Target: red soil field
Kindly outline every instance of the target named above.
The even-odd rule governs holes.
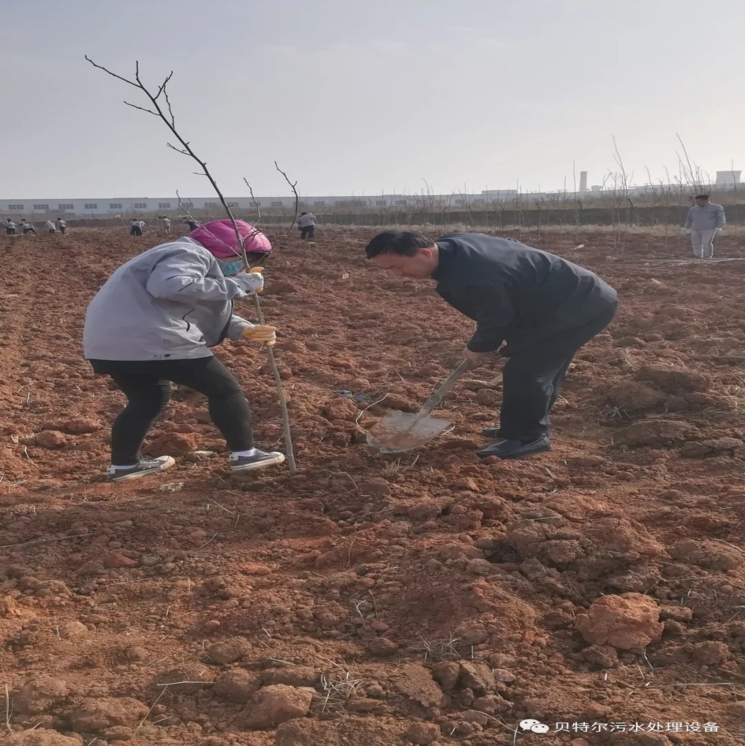
[[[266,265],[265,316],[281,330],[276,351],[288,395],[299,470],[293,477],[282,467],[238,481],[230,477],[221,438],[208,419],[203,397],[181,388],[149,439],[148,453],[176,455],[177,466],[162,475],[115,486],[104,480],[110,424],[124,399],[82,359],[80,339],[86,305],[111,272],[127,258],[158,243],[154,234],[133,239],[110,228],[31,238],[0,237],[0,673],[0,743],[22,746],[185,744],[207,746],[394,746],[408,744],[734,745],[745,742],[745,422],[745,261],[690,262],[688,243],[629,233],[624,250],[602,232],[583,234],[583,249],[565,232],[525,240],[591,268],[618,289],[622,306],[616,322],[578,354],[554,414],[553,452],[519,462],[479,461],[480,429],[498,420],[500,359],[468,374],[454,387],[438,414],[452,420],[454,428],[420,451],[384,456],[367,448],[363,431],[392,409],[414,412],[457,361],[472,325],[432,293],[432,283],[395,278],[366,263],[363,249],[373,230],[326,231],[311,246],[274,231],[276,254]],[[260,446],[284,448],[274,383],[260,347],[229,341],[216,352],[240,380],[251,402]],[[745,259],[745,239],[725,235],[716,250],[720,258]],[[519,730],[518,722],[531,718],[550,726],[546,734]],[[252,320],[251,302],[236,310]]]

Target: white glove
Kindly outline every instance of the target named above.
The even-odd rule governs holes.
[[[684,230],[684,231],[686,234],[690,234],[691,233],[691,229],[689,228],[685,229]]]
[[[720,227],[719,227],[715,229],[716,234],[717,233],[722,232],[722,228]]]
[[[241,273],[230,279],[232,279],[237,282],[247,294],[253,294],[262,290],[264,285],[264,277],[259,273],[253,272],[251,273]]]

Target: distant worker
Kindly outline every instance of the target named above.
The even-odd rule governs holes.
[[[11,220],[13,219],[7,218],[5,225],[6,235],[16,235],[16,224]]]
[[[168,217],[164,215],[165,216],[159,216],[159,225],[161,232],[167,235],[171,234],[171,221]]]
[[[138,219],[132,219],[130,223],[130,236],[143,236],[142,227],[143,223]]]
[[[20,226],[23,232],[23,235],[26,235],[33,232],[34,235],[38,235],[33,225],[29,223],[25,218],[20,221]]]
[[[61,234],[65,235],[67,227],[66,222],[66,221],[61,218],[58,217],[56,223],[57,227]]]
[[[714,239],[717,233],[721,232],[726,222],[724,210],[721,205],[709,202],[709,194],[700,194],[695,197],[695,205],[689,209],[685,225],[686,231],[691,234],[693,253],[696,258],[713,258],[714,246]]]
[[[301,234],[301,239],[314,239],[314,233],[316,217],[314,214],[303,211],[297,220],[297,224]]]
[[[56,233],[56,229],[55,225],[51,220],[47,220],[45,223],[44,227],[48,232],[48,233],[52,234]]]
[[[195,230],[199,227],[200,223],[197,221],[191,218],[184,218],[183,223],[187,225],[188,225],[190,231],[194,231]]]

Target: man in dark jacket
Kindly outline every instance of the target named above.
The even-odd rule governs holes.
[[[493,455],[506,460],[550,450],[549,415],[576,351],[612,322],[618,307],[616,291],[593,273],[559,257],[512,240],[473,233],[448,234],[434,242],[418,233],[388,231],[377,235],[367,246],[365,254],[379,266],[402,276],[417,278],[431,277],[437,281],[436,291],[447,302],[476,323],[476,330],[462,354],[477,368],[489,353],[496,351],[508,359],[504,368],[500,427],[484,429],[484,435],[502,440],[478,452],[482,459]]]

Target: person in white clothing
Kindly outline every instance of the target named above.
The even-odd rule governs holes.
[[[58,217],[56,223],[57,227],[61,234],[65,235],[67,227],[66,222],[66,221],[61,218]]]
[[[132,219],[130,223],[130,236],[142,236],[142,227],[144,223],[138,219]]]
[[[6,235],[16,235],[16,224],[11,220],[13,219],[7,218],[5,225]]]
[[[301,239],[314,239],[314,232],[316,217],[314,214],[303,211],[297,220],[297,225],[301,234]]]
[[[693,253],[696,258],[713,258],[715,236],[722,230],[726,222],[724,210],[720,204],[710,203],[708,194],[700,194],[695,197],[695,205],[689,209],[685,225],[686,231],[691,234]]]
[[[51,220],[47,220],[44,226],[48,233],[52,234],[56,233],[56,229],[55,225]]]
[[[171,220],[166,216],[159,216],[159,225],[161,232],[167,235],[171,234]]]

